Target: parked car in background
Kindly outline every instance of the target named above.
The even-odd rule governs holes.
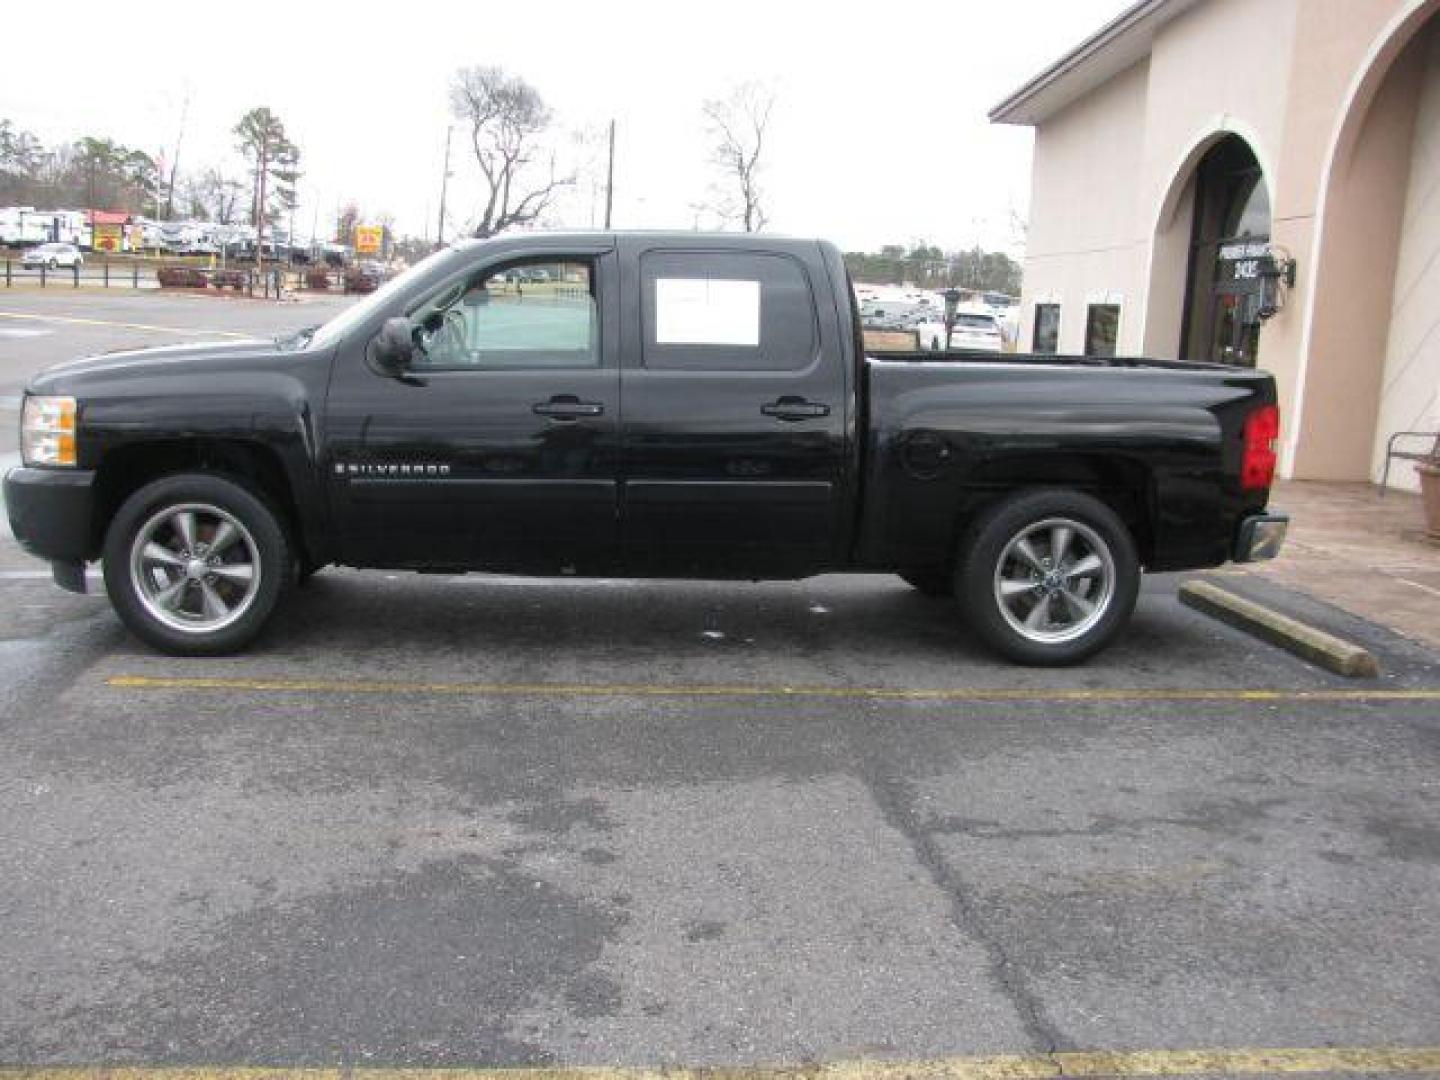
[[[504,276],[505,282],[516,284],[544,284],[551,282],[551,275],[546,269],[535,267],[521,267],[508,271]]]
[[[1002,352],[1004,339],[1000,324],[994,316],[982,313],[961,311],[956,313],[948,347],[952,349],[987,352]],[[946,349],[946,327],[942,314],[934,313],[912,327],[918,332],[921,350],[938,351]]]
[[[909,329],[917,316],[917,311],[911,304],[901,301],[869,301],[860,303],[860,317],[864,328],[873,330],[896,331]]]
[[[83,266],[84,261],[83,256],[76,245],[68,243],[47,243],[28,250],[22,258],[22,265],[26,268],[46,268],[51,269],[77,267]]]
[[[344,281],[344,292],[349,293],[372,293],[386,278],[385,268],[380,264],[375,262],[362,262],[346,271]]]

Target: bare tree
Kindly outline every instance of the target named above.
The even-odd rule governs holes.
[[[450,104],[455,117],[469,126],[472,149],[486,184],[486,195],[473,229],[475,237],[493,236],[509,228],[533,222],[546,211],[559,190],[573,183],[573,177],[557,175],[555,154],[544,147],[544,136],[551,123],[551,114],[537,90],[519,77],[510,75],[497,66],[477,66],[457,70],[450,87]]]
[[[235,179],[227,169],[216,167],[212,165],[197,177],[191,177],[186,185],[186,198],[191,205],[191,217],[205,217],[222,225],[234,225],[240,219],[240,201],[245,195],[245,181]],[[194,207],[198,204],[204,208],[204,214],[195,214]]]
[[[728,98],[705,101],[702,110],[708,133],[713,141],[712,162],[721,175],[718,185],[720,197],[712,207],[724,220],[737,223],[748,233],[762,231],[767,222],[759,179],[767,131],[775,100],[774,93],[760,84],[751,82],[737,86]]]

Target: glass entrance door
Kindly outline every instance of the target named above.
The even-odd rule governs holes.
[[[1206,152],[1197,168],[1190,268],[1181,352],[1182,358],[1254,367],[1258,357],[1262,279],[1260,273],[1268,249],[1271,215],[1267,186],[1254,154],[1243,140],[1229,135]]]

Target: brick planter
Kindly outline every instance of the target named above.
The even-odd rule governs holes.
[[[1440,460],[1419,461],[1415,466],[1420,482],[1422,501],[1427,531],[1430,539],[1440,541]]]

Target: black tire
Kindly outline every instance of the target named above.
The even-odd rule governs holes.
[[[1019,493],[994,506],[978,521],[961,546],[955,588],[974,631],[990,648],[1011,660],[1030,666],[1061,666],[1080,662],[1107,646],[1125,627],[1134,609],[1140,582],[1140,567],[1135,545],[1127,527],[1109,507],[1092,496],[1073,491],[1045,489]],[[1037,566],[1020,557],[1019,539],[1033,529],[1023,549],[1040,556]],[[1063,544],[1061,566],[1046,568],[1049,549]],[[1092,557],[1101,565],[1091,573],[1066,574]],[[1010,603],[1001,603],[1002,580],[1012,584]],[[1013,586],[1034,579],[1035,586],[1015,594]],[[1046,545],[1069,526],[1068,540]],[[1031,616],[1040,618],[1036,625],[1026,630]],[[1035,613],[1043,601],[1046,611]]]
[[[955,583],[952,574],[942,567],[900,571],[898,576],[924,596],[932,598],[953,598],[955,594]]]
[[[152,647],[174,655],[207,656],[236,652],[257,637],[294,582],[292,547],[278,514],[264,499],[233,479],[208,473],[188,473],[162,478],[139,489],[122,504],[107,529],[103,553],[106,589],[113,607],[128,629]],[[209,556],[214,574],[198,569],[203,578],[184,583],[179,607],[167,606],[152,590],[164,592],[156,578],[176,589],[198,557],[205,555],[207,523],[227,520],[238,527],[238,538],[229,545],[243,547],[244,565],[250,567],[249,580],[231,581],[245,567],[214,552]],[[190,533],[200,539],[192,558],[166,548],[166,560],[141,567],[137,538],[143,533],[158,538],[156,530],[169,527],[174,548],[187,551],[172,523],[186,511],[189,507]],[[216,603],[234,602],[229,614],[209,621],[209,599],[212,593],[221,597]],[[211,527],[207,539],[218,539],[219,528]],[[193,626],[172,625],[193,618]],[[200,607],[202,611],[186,612],[185,607]],[[171,622],[162,618],[163,608]]]

